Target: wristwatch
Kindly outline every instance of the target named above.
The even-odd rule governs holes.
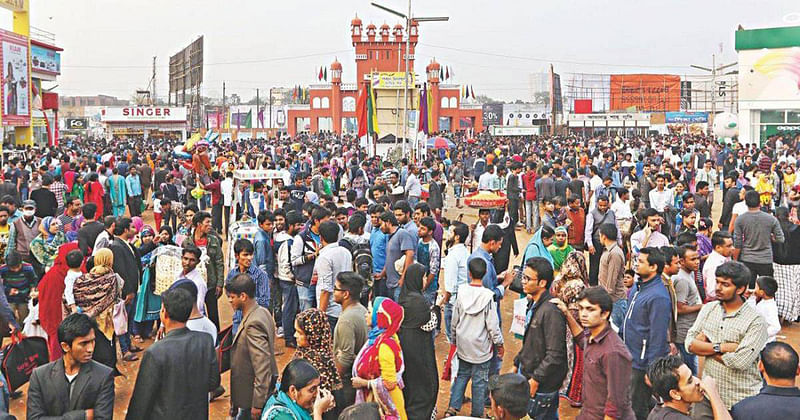
[[[713,343],[713,349],[715,353],[721,353],[721,344],[719,343]]]

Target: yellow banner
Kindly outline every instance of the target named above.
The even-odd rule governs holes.
[[[373,74],[373,88],[378,89],[403,89],[405,85],[405,72],[382,72]],[[412,72],[409,76],[408,85],[411,89],[414,85],[414,75]]]

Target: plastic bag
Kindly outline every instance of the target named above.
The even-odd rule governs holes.
[[[527,307],[527,298],[522,298],[514,300],[513,305],[513,316],[510,329],[510,333],[514,334],[518,336],[524,336],[525,331],[525,327]]]
[[[114,327],[115,335],[119,336],[128,333],[128,317],[125,306],[125,300],[120,300],[114,305],[113,310],[112,320]]]
[[[23,321],[23,328],[22,332],[24,336],[31,337],[41,337],[47,339],[48,337],[46,332],[39,322],[39,304],[34,305],[32,299],[28,303],[29,314]]]

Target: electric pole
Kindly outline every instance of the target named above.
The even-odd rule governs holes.
[[[256,128],[260,128],[259,125],[258,117],[260,110],[260,105],[259,90],[260,89],[256,88],[256,99],[257,103],[256,114]]]
[[[223,96],[222,101],[223,107],[222,105],[223,119],[223,127],[224,127],[227,121],[226,99],[226,86],[224,80],[223,82]]]
[[[712,80],[711,97],[711,111],[709,116],[708,129],[709,134],[713,128],[713,124],[716,113],[716,98],[718,94],[716,76],[721,73],[722,70],[737,65],[739,62],[734,62],[729,64],[717,66],[716,63],[716,54],[712,53],[712,64],[711,68],[695,65],[690,65],[690,67],[701,70],[706,71],[711,73]],[[735,73],[735,69],[734,71],[724,74],[731,74]],[[722,47],[720,44],[720,51]]]
[[[152,86],[151,101],[151,105],[155,105],[157,104],[156,97],[156,63],[156,56],[153,56],[152,71]]]

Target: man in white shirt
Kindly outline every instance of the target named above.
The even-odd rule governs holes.
[[[406,180],[405,189],[407,193],[408,197],[408,201],[412,208],[419,202],[422,192],[422,187],[419,179],[417,175],[419,170],[415,165],[411,164],[408,167],[408,175]]]
[[[496,177],[493,165],[488,165],[486,171],[479,177],[478,188],[480,191],[488,190],[490,191],[494,189],[497,183],[495,179]]]
[[[618,230],[626,235],[630,228],[633,215],[631,209],[630,193],[628,189],[623,187],[617,190],[618,199],[611,205],[611,211],[614,212],[617,224]]]
[[[230,222],[230,212],[233,199],[234,191],[233,172],[228,170],[225,177],[220,184],[220,188],[223,199],[223,214],[225,226],[224,231],[225,236],[227,239],[227,234]]]
[[[479,209],[478,215],[479,219],[472,229],[471,234],[467,243],[470,253],[477,249],[481,246],[482,240],[482,236],[485,229],[489,224],[491,212],[489,209]]]
[[[207,290],[207,283],[197,268],[201,258],[202,252],[198,247],[186,247],[182,249],[182,264],[183,270],[179,276],[178,281],[185,279],[191,281],[197,288],[196,304],[199,313],[206,315],[204,303]]]
[[[451,324],[453,308],[455,304],[457,291],[460,286],[469,283],[469,277],[467,263],[470,254],[465,245],[466,240],[469,235],[469,230],[465,224],[459,224],[454,229],[453,239],[455,244],[449,248],[448,253],[444,260],[444,274],[445,290],[443,302],[445,302],[444,312],[445,326],[445,331],[449,342],[452,342],[451,335]]]
[[[702,271],[707,301],[716,300],[716,268],[729,260],[734,251],[732,235],[726,231],[718,231],[713,234],[711,239],[713,248],[706,261]]]
[[[644,210],[644,214],[647,224],[644,228],[634,233],[631,237],[631,256],[632,260],[636,259],[641,249],[648,247],[661,248],[659,247],[670,245],[668,238],[660,232],[661,223],[663,219],[659,213],[653,208],[649,208]]]
[[[672,189],[666,188],[666,179],[664,174],[660,173],[656,175],[656,189],[654,189],[649,192],[650,206],[658,211],[658,212],[663,213],[666,207],[673,206],[674,200],[674,194]]]
[[[734,224],[737,218],[748,211],[748,207],[744,199],[745,195],[747,191],[753,190],[753,187],[749,185],[745,185],[740,189],[739,193],[739,197],[740,201],[733,205],[731,219],[728,230],[730,232],[734,232]]]

